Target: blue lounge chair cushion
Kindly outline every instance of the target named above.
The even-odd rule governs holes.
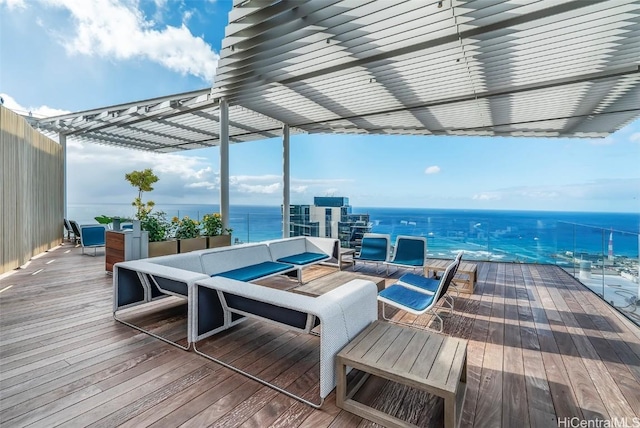
[[[381,291],[378,295],[388,300],[392,301],[416,311],[423,311],[431,305],[434,295],[430,295],[413,290],[402,286],[396,283]]]
[[[423,266],[425,262],[425,245],[423,241],[417,240],[405,239],[399,242],[393,262],[395,264],[411,266]]]
[[[213,276],[220,276],[246,282],[271,275],[281,272],[293,269],[295,267],[289,264],[266,261],[261,263],[224,272],[212,275]]]
[[[366,261],[378,261],[382,262],[387,259],[388,243],[387,239],[382,238],[368,237],[362,239],[361,250],[360,255],[355,259]]]
[[[105,228],[100,225],[95,226],[85,226],[81,227],[81,242],[84,247],[88,247],[105,246]]]
[[[424,277],[425,276],[410,273],[406,273],[399,278],[398,282],[410,285],[424,290],[432,293],[436,292],[438,288],[440,283],[440,279],[436,279]]]
[[[284,257],[277,260],[279,262],[292,264],[299,265],[304,265],[330,258],[327,254],[316,253],[310,252],[305,252],[303,253],[297,254]]]

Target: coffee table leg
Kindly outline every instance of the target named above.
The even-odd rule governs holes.
[[[347,385],[346,372],[346,367],[344,363],[338,358],[336,360],[336,405],[342,409],[346,398]]]

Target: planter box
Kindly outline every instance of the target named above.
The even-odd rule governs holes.
[[[215,248],[219,247],[230,246],[231,244],[231,236],[232,235],[229,234],[225,235],[211,236],[207,237],[208,241],[207,248]]]
[[[170,241],[148,242],[148,256],[153,257],[165,255],[176,254],[178,253],[178,240],[168,240]]]
[[[183,239],[179,239],[179,252],[184,253],[196,250],[207,249],[207,237],[197,237],[195,238]]]
[[[105,258],[105,271],[112,272],[114,263],[125,261],[134,260],[148,257],[147,249],[148,247],[148,231],[142,231],[138,230],[120,231],[106,231]]]

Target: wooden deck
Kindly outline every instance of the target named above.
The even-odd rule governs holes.
[[[203,358],[160,341],[112,320],[112,278],[104,273],[104,252],[95,257],[80,255],[80,249],[66,244],[31,261],[26,267],[0,280],[0,425],[10,427],[30,426],[163,427],[183,426],[306,427],[362,427],[374,425],[335,406],[335,391],[327,398],[322,410],[316,410]],[[547,265],[479,263],[476,294],[457,297],[454,316],[445,319],[445,333],[468,340],[468,387],[461,426],[494,427],[554,427],[565,418],[618,420],[640,418],[640,330],[559,268]],[[317,338],[250,321],[201,344],[204,350],[312,399],[317,393]],[[442,399],[373,378],[360,391],[356,399],[422,426],[442,426],[443,416]],[[184,306],[167,303],[166,318],[150,314],[139,320],[179,339],[184,330]],[[404,320],[423,326],[429,318],[404,315]],[[325,273],[318,267],[306,279]]]

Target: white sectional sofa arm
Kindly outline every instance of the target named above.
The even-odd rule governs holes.
[[[335,355],[367,326],[378,318],[377,287],[373,282],[356,278],[335,289],[315,299],[319,307],[335,309],[339,308],[340,320],[336,319],[326,320],[321,317],[320,375],[320,394],[324,399],[336,386],[335,368]]]
[[[114,311],[130,306],[134,303],[143,303],[150,302],[154,297],[154,286],[158,286],[159,290],[166,294],[187,298],[189,290],[197,280],[209,277],[205,274],[153,263],[141,260],[130,261],[117,263],[114,266],[113,282],[114,286]],[[122,299],[122,294],[130,295],[133,287],[143,286],[144,297],[141,301],[133,302],[130,297]],[[133,277],[132,272],[135,272],[137,279]]]

